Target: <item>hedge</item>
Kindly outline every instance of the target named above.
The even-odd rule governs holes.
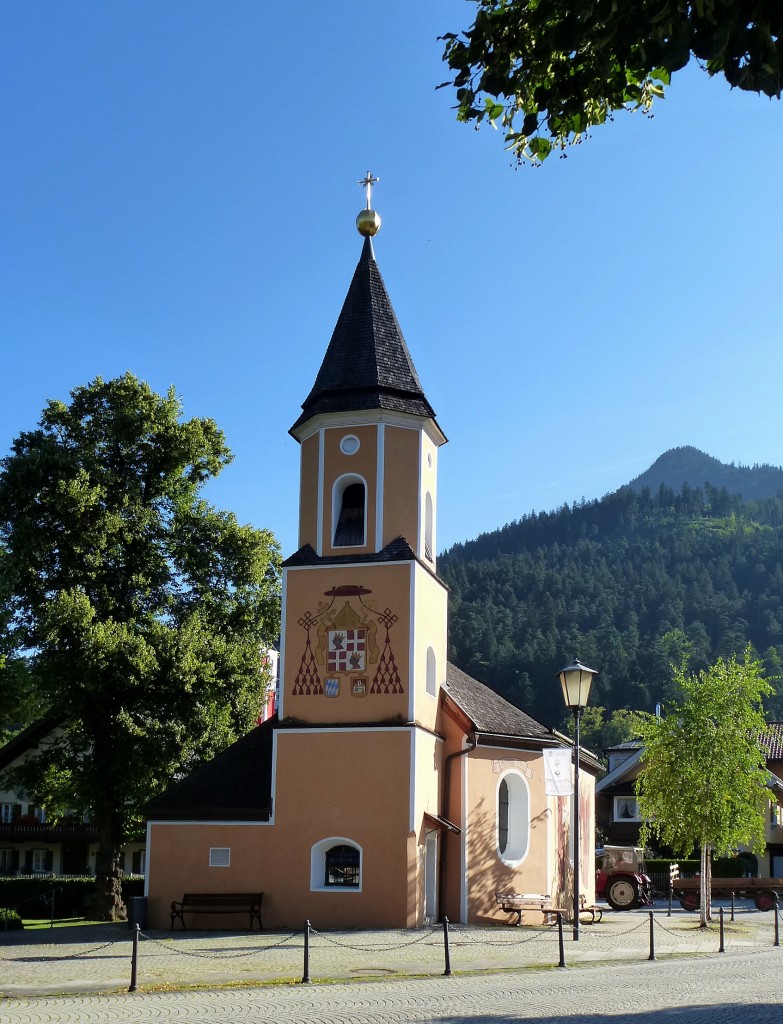
[[[0,907],[18,908],[23,918],[38,920],[48,919],[52,916],[51,897],[54,889],[54,918],[82,917],[85,900],[94,893],[95,881],[94,877],[67,877],[49,876],[45,877],[10,877],[0,878]],[[122,892],[124,903],[134,896],[143,896],[144,877],[132,876],[122,879]]]
[[[0,906],[0,931],[6,931],[23,929],[23,922],[16,910]]]

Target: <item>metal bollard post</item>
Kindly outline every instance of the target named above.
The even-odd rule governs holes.
[[[309,949],[310,929],[310,922],[308,919],[305,923],[304,932],[304,960],[303,975],[301,980],[301,984],[308,984],[311,982],[310,975]]]
[[[444,916],[443,923],[444,944],[445,962],[444,976],[451,977],[452,973],[450,961],[449,934],[449,923],[448,918]]]
[[[128,992],[135,992],[137,989],[137,976],[138,954],[140,930],[138,922],[134,929],[132,939],[132,955],[131,978]]]
[[[735,893],[733,889],[731,892],[731,915],[730,919],[733,923],[735,920]]]
[[[720,932],[720,941],[719,952],[724,954],[725,950],[724,921],[724,908],[720,906],[719,910]]]
[[[776,891],[774,894],[774,913],[775,917],[774,934],[775,936],[774,943],[775,948],[780,946],[779,929],[779,896]]]
[[[650,948],[648,960],[652,961],[656,961],[654,938],[654,912],[649,910],[649,948]]]
[[[558,930],[559,952],[559,961],[558,968],[566,968],[564,949],[563,922],[563,916],[562,912],[557,912]]]

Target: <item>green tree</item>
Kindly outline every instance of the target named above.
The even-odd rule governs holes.
[[[662,98],[674,72],[682,69],[693,56],[710,75],[722,74],[731,86],[780,97],[783,56],[783,8],[766,0],[660,0],[653,4],[645,0],[568,0],[478,0],[474,24],[462,34],[446,33],[444,59],[456,77],[446,84],[456,86],[458,117],[466,122],[500,121],[508,148],[520,159],[543,160],[553,149],[581,140],[591,127],[603,123],[619,109],[650,110],[656,98]]]
[[[727,855],[738,846],[752,844],[758,850],[764,850],[767,771],[760,739],[765,725],[761,699],[771,691],[758,661],[754,660],[749,646],[742,661],[720,659],[710,668],[691,675],[676,667],[672,670],[681,696],[662,719],[644,715],[639,727],[645,748],[637,786],[640,817],[644,819],[641,838],[643,844],[652,833],[664,844],[685,856],[698,846],[702,854],[701,887],[702,926],[710,919],[710,854]]]
[[[609,748],[625,741],[638,738],[638,728],[639,712],[626,709],[619,709],[607,714],[606,709],[598,706],[587,706],[582,713],[580,724],[580,743],[594,753],[605,763],[604,752]],[[574,730],[573,716],[569,715],[563,720],[561,731],[572,737]]]
[[[279,553],[272,533],[240,525],[232,514],[216,511],[199,496],[203,485],[232,459],[222,433],[211,419],[181,420],[182,408],[173,388],[162,398],[130,373],[111,381],[96,380],[71,392],[71,402],[49,401],[36,430],[20,434],[0,469],[0,541],[5,545],[4,574],[12,616],[10,631],[16,650],[30,653],[30,668],[44,704],[62,714],[63,733],[19,770],[14,778],[50,808],[87,810],[98,830],[97,909],[107,919],[123,916],[117,851],[141,826],[143,804],[177,775],[223,748],[255,721],[267,687],[261,651],[277,637],[279,609]]]

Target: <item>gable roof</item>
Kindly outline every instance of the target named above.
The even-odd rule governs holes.
[[[381,409],[434,419],[435,414],[425,396],[375,259],[370,238],[366,236],[360,258],[326,353],[312,389],[302,405],[303,411],[289,432],[294,435],[301,425],[316,415],[325,413]]]
[[[56,729],[64,725],[68,718],[61,712],[51,711],[14,736],[0,748],[0,770],[7,768],[20,757],[29,751],[38,747],[40,743]]]
[[[550,741],[554,745],[562,745],[552,731],[506,700],[489,687],[476,680],[452,664],[447,663],[446,688],[447,694],[470,720],[477,732],[506,736],[531,738]]]
[[[272,740],[278,719],[274,716],[241,737],[225,750],[162,793],[147,802],[145,812],[148,819],[157,820],[165,819],[178,820],[193,818],[200,820],[248,820],[267,821],[271,818]]]

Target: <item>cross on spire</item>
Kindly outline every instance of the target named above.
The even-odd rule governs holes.
[[[371,172],[368,171],[365,178],[357,182],[366,189],[366,209],[371,210],[371,194],[372,186],[378,183],[379,178],[373,177]]]

